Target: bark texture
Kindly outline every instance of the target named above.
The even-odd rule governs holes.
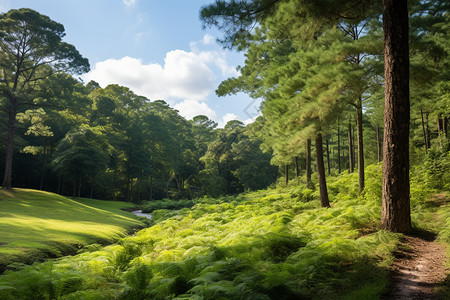
[[[310,186],[311,186],[311,176],[312,172],[311,165],[311,139],[307,139],[306,152],[306,175],[307,185]]]
[[[409,61],[408,30],[408,19],[407,0],[383,0],[383,18],[385,69],[385,97],[383,159],[382,209],[381,222],[383,228],[390,231],[407,233],[411,231],[410,204],[409,163],[409,132],[410,114],[409,91]]]
[[[327,189],[325,174],[325,169],[323,157],[322,134],[318,133],[315,140],[316,152],[317,165],[318,173],[318,178],[320,190],[321,207],[330,207]]]

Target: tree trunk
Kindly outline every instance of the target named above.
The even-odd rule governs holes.
[[[130,175],[127,175],[127,181],[125,195],[125,201],[128,202],[129,202],[130,198]]]
[[[77,185],[76,179],[73,179],[73,198],[74,198],[76,197]]]
[[[337,138],[338,138],[337,144],[338,142],[337,147],[338,163],[338,172],[340,175],[341,171],[341,162],[340,145],[340,125],[338,120],[338,127],[337,132],[338,130],[338,134]]]
[[[92,179],[91,181],[90,196],[91,199],[93,199],[93,195],[94,185]]]
[[[10,106],[8,110],[7,136],[6,155],[5,169],[3,181],[2,188],[7,189],[12,189],[12,168],[14,145],[15,124],[16,114],[17,99],[11,96],[10,101]]]
[[[326,147],[327,163],[328,171],[328,175],[331,175],[331,168],[330,159],[329,144],[329,140],[327,136],[326,141]]]
[[[328,196],[327,189],[325,174],[325,170],[323,157],[322,136],[319,132],[316,136],[315,142],[316,150],[316,154],[318,173],[318,178],[320,190],[321,207],[330,207]]]
[[[427,144],[428,142],[427,146],[428,150],[431,146],[431,142],[430,140],[431,140],[429,127],[428,122],[429,113],[427,112],[425,115],[426,119],[425,121],[427,137]]]
[[[358,166],[359,188],[359,194],[361,194],[364,189],[365,185],[365,179],[364,166],[365,166],[364,162],[363,131],[362,107],[362,100],[361,96],[358,100],[357,117],[357,136],[358,158]]]
[[[385,60],[385,99],[384,122],[383,164],[382,204],[381,223],[383,229],[396,232],[409,233],[411,229],[410,204],[409,163],[409,134],[410,114],[409,91],[409,56],[408,33],[408,17],[407,0],[384,0],[383,7],[384,52]]]
[[[62,177],[58,176],[58,181],[57,190],[57,194],[58,194],[62,195],[61,188],[60,190],[61,186],[61,178]]]
[[[289,165],[285,165],[285,183],[287,187],[289,180]]]
[[[426,130],[425,125],[424,118],[424,114],[422,109],[420,110],[421,114],[422,130],[423,132],[424,144],[426,155],[428,152],[428,146]]]
[[[349,120],[348,129],[348,156],[349,172],[352,173],[353,173],[354,169],[353,148],[352,133],[352,129],[350,121]]]
[[[299,171],[298,158],[296,155],[293,159],[295,171],[296,177],[299,177]]]
[[[310,187],[311,187],[312,183],[311,182],[311,176],[312,172],[311,165],[311,139],[307,139],[306,150],[306,176],[307,186]]]

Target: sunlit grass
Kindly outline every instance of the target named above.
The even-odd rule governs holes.
[[[0,190],[0,266],[4,267],[8,264],[15,261],[30,263],[37,259],[49,256],[59,256],[63,254],[73,253],[76,249],[92,243],[104,243],[114,241],[122,237],[134,227],[143,226],[132,214],[121,210],[121,208],[133,206],[130,204],[119,202],[94,200],[90,199],[71,199],[51,193],[40,191],[21,189],[15,189],[11,191]]]

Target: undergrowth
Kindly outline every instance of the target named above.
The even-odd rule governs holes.
[[[166,210],[155,210],[151,213],[158,216],[155,225],[122,240],[117,244],[96,251],[82,253],[76,256],[33,265],[16,272],[9,272],[0,277],[0,299],[7,299],[248,299],[379,299],[386,289],[389,267],[393,259],[392,254],[401,235],[378,230],[381,201],[381,164],[366,167],[366,188],[363,195],[357,196],[357,176],[353,174],[344,174],[328,181],[332,208],[321,208],[315,191],[298,184],[289,187],[272,189],[216,199],[208,198],[196,199],[193,208],[183,208],[175,214]],[[418,199],[414,204],[417,208],[423,201]]]

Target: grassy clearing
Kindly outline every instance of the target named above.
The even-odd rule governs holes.
[[[94,243],[110,243],[116,241],[134,228],[142,226],[141,222],[131,214],[120,209],[124,207],[131,206],[131,204],[118,202],[87,199],[78,199],[74,200],[51,193],[40,191],[21,189],[15,189],[11,192],[0,190],[0,270],[12,262],[19,262],[30,263],[46,257],[58,257],[62,255],[72,254],[84,246]]]
[[[332,202],[332,208],[320,208],[317,193],[295,182],[289,187],[243,194],[236,197],[208,198],[198,199],[193,209],[183,208],[175,215],[165,210],[156,210],[151,213],[157,216],[154,226],[141,230],[137,234],[121,239],[119,243],[102,249],[27,267],[17,272],[8,272],[0,277],[0,299],[50,299],[54,298],[73,299],[379,299],[388,285],[389,268],[393,259],[393,253],[401,235],[379,230],[381,198],[381,165],[373,165],[366,169],[367,187],[363,196],[357,196],[357,175],[347,174],[329,180],[330,195]],[[418,194],[424,189],[418,188],[413,193],[414,223],[420,226],[429,214],[423,197]],[[439,205],[438,212],[445,219],[446,206]]]

